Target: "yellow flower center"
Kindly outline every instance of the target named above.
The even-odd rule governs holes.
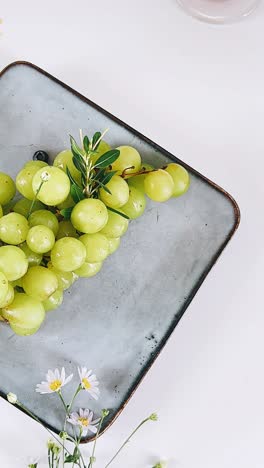
[[[83,378],[82,381],[84,388],[87,390],[91,388],[91,385],[87,378]]]
[[[89,422],[88,418],[80,417],[79,416],[78,420],[82,426],[87,427],[89,423]]]
[[[60,389],[62,384],[61,380],[55,380],[51,382],[50,381],[49,386],[52,391],[56,391]]]

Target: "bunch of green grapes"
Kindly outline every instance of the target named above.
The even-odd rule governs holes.
[[[90,141],[85,135],[80,148],[71,136],[71,148],[63,151],[57,155],[52,165],[36,160],[27,162],[17,175],[15,181],[7,174],[0,172],[0,320],[8,322],[14,333],[24,336],[36,333],[44,320],[47,312],[55,309],[62,304],[64,291],[71,286],[78,277],[90,278],[101,270],[104,260],[118,249],[121,237],[126,233],[130,221],[142,216],[146,207],[146,196],[159,203],[182,195],[189,189],[189,175],[186,169],[177,163],[171,163],[162,168],[156,169],[142,162],[139,152],[131,146],[123,146],[113,149],[102,139],[102,135],[98,131]]]

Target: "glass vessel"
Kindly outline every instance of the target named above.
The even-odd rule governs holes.
[[[177,0],[181,7],[185,9],[186,12],[199,19],[207,22],[216,23],[226,23],[234,21],[242,17],[246,17],[255,9],[259,2],[259,0]]]

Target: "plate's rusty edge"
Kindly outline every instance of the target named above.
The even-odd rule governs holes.
[[[24,65],[32,68],[54,81],[85,102],[110,118],[120,125],[124,127],[138,137],[171,159],[175,159],[197,176],[205,181],[215,189],[222,193],[226,197],[228,198],[233,206],[235,218],[234,225],[227,238],[213,258],[206,271],[200,277],[190,294],[181,311],[173,322],[159,346],[159,348],[152,360],[144,369],[127,397],[111,420],[106,425],[103,429],[100,434],[101,435],[110,427],[121,413],[135,392],[145,376],[159,355],[161,351],[171,335],[173,331],[194,297],[208,274],[224,249],[233,236],[239,225],[241,217],[240,210],[236,201],[229,193],[180,159],[151,140],[127,124],[75,90],[69,86],[39,67],[27,61],[15,61],[6,66],[0,73],[0,78],[9,69],[18,65]],[[51,426],[41,420],[41,423],[56,433],[58,432]],[[83,438],[82,443],[90,442],[94,440],[94,437],[90,438]],[[0,391],[0,396],[7,400],[7,396]]]

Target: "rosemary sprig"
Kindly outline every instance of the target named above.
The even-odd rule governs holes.
[[[116,173],[117,172],[112,170],[112,165],[120,155],[120,151],[117,149],[112,149],[104,153],[97,157],[100,143],[108,130],[107,128],[103,133],[99,132],[95,132],[91,139],[86,134],[83,138],[82,130],[80,130],[81,145],[79,146],[74,138],[70,136],[71,149],[73,157],[73,163],[75,167],[80,173],[80,182],[77,182],[67,166],[66,172],[70,180],[71,186],[70,194],[75,204],[86,198],[99,198],[99,189],[102,189],[111,194],[111,193],[107,185]],[[70,219],[71,214],[73,207],[61,209],[60,214],[66,219]],[[129,218],[122,213],[116,210],[112,210],[126,218]]]

